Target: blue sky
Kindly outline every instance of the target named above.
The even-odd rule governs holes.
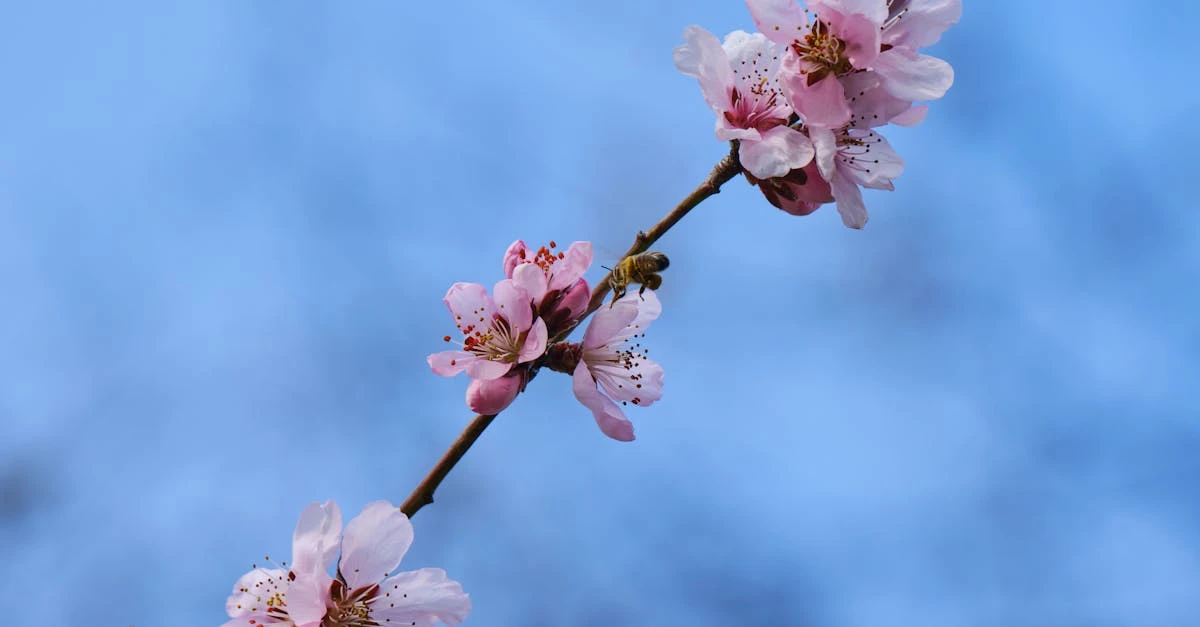
[[[417,541],[404,566],[442,566],[473,595],[472,625],[727,625],[734,622],[827,625],[1175,625],[1200,623],[1200,428],[1194,387],[1200,373],[1198,207],[1193,199],[1190,148],[1196,144],[1195,5],[1170,1],[1137,18],[1122,3],[967,3],[963,19],[933,50],[956,67],[956,84],[920,127],[885,131],[908,165],[894,193],[867,192],[871,223],[860,233],[843,228],[831,207],[801,219],[778,212],[740,178],[694,212],[658,245],[672,258],[648,346],[667,370],[664,401],[632,413],[639,439],[628,445],[604,439],[561,375],[547,372],[493,425],[415,521]],[[104,7],[10,2],[0,20],[0,279],[7,295],[0,316],[0,582],[12,624],[218,625],[233,580],[265,555],[288,560],[291,531],[304,504],[333,497],[349,515],[374,499],[402,500],[470,418],[461,398],[467,380],[431,376],[423,359],[453,327],[440,298],[453,281],[495,282],[508,243],[592,240],[604,264],[695,186],[724,152],[694,80],[675,73],[670,52],[690,23],[721,33],[753,26],[741,2],[599,3],[458,3],[450,14],[423,3],[136,3]]]

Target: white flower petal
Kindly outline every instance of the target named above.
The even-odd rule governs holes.
[[[397,567],[413,541],[412,526],[407,516],[388,501],[377,501],[367,505],[362,512],[347,524],[342,544],[342,553],[339,570],[351,590],[383,581],[386,575]]]
[[[710,32],[693,24],[685,29],[683,35],[686,44],[675,48],[673,57],[677,69],[683,74],[695,77],[699,82],[704,98],[711,108],[719,114],[730,108],[730,90],[734,83],[733,73],[728,58],[717,37]]]
[[[837,203],[837,209],[842,218],[843,222],[848,228],[861,229],[867,224],[868,216],[861,192],[857,185],[839,173],[830,183]]]
[[[739,147],[739,159],[744,168],[757,178],[764,179],[784,176],[790,171],[802,168],[812,160],[814,152],[812,142],[801,132],[787,126],[778,126],[764,133],[760,141],[743,141]]]
[[[371,618],[382,624],[417,625],[421,626],[432,625],[440,621],[452,626],[457,625],[466,619],[471,609],[470,599],[459,583],[449,579],[443,569],[427,568],[416,571],[400,573],[383,581],[380,587],[380,594],[371,605]]]
[[[882,87],[901,100],[915,101],[934,100],[942,97],[951,86],[954,78],[953,68],[944,60],[931,56],[919,54],[905,48],[892,48],[880,54],[875,63],[875,69],[880,78]]]
[[[603,433],[609,437],[621,441],[634,441],[634,432],[632,424],[621,410],[619,406],[600,392],[585,363],[581,361],[576,368],[573,377],[573,392],[577,399],[592,411],[595,420]]]
[[[342,523],[342,518],[339,507],[330,499],[323,504],[312,503],[303,510],[294,532],[293,545],[292,570],[297,573],[304,574],[320,571],[326,571],[333,562],[338,552]]]

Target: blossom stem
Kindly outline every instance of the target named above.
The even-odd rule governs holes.
[[[743,171],[738,158],[738,143],[735,139],[731,144],[730,153],[717,163],[707,178],[672,210],[648,230],[638,233],[633,244],[622,258],[644,252],[693,209],[706,199],[720,192],[721,186]],[[400,507],[401,511],[410,518],[423,507],[434,502],[434,493],[444,479],[497,416],[493,415],[476,415],[428,474],[418,485]],[[551,344],[566,338],[576,326],[600,307],[610,290],[608,282],[611,272],[596,285],[592,293],[588,308],[575,325],[565,329],[549,340]]]

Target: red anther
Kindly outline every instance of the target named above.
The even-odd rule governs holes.
[[[557,258],[561,260],[562,259],[565,257],[565,253],[563,252],[559,252],[557,256]]]
[[[447,335],[443,336],[443,341],[448,342],[452,341],[451,340],[451,336]]]
[[[455,366],[457,362],[457,360],[453,359],[449,362],[451,366]]]
[[[551,248],[555,248],[557,245],[555,241],[553,240],[552,239],[549,243],[549,247]]]

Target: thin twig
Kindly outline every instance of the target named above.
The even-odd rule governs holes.
[[[670,212],[647,231],[638,233],[633,244],[621,259],[644,252],[693,209],[706,199],[720,192],[721,186],[743,171],[738,160],[738,141],[732,141],[730,153],[717,163],[708,177]],[[600,307],[610,290],[609,279],[611,275],[611,270],[593,289],[587,310],[579,319],[576,325],[593,313]],[[551,341],[560,341],[569,335],[575,327],[571,327],[556,335]]]
[[[718,163],[707,178],[669,213],[647,231],[638,233],[633,244],[623,258],[644,252],[702,201],[720,192],[720,187],[740,173],[742,169],[737,157],[738,143],[734,140],[729,154]],[[403,513],[411,517],[423,507],[434,502],[434,493],[444,479],[494,419],[497,415],[477,415],[468,425],[428,474],[413,491],[400,507]],[[592,293],[588,308],[578,321],[581,321],[599,308],[610,289],[608,281],[611,272],[598,283]],[[550,343],[565,339],[575,327],[571,326],[550,339]]]
[[[433,503],[434,492],[443,480],[495,418],[497,415],[476,415],[475,417],[428,474],[414,490],[400,508],[404,514],[411,518],[416,512],[424,506]]]

